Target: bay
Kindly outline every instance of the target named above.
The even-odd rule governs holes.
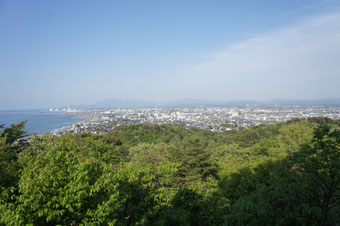
[[[55,113],[51,113],[46,110],[0,110],[0,125],[5,123],[5,127],[8,127],[12,124],[16,124],[27,120],[26,127],[25,125],[25,130],[30,134],[34,133],[41,134],[48,132],[54,132],[54,131],[69,127],[73,124],[83,121],[83,118],[79,115],[69,114]]]

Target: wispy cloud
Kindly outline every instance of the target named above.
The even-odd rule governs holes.
[[[189,67],[180,74],[183,88],[181,95],[219,99],[267,99],[280,97],[285,98],[317,98],[340,97],[340,47],[340,12],[311,18],[283,29],[270,33],[266,33],[231,46],[218,52],[207,56],[205,60]]]
[[[337,0],[320,0],[317,2],[315,2],[308,5],[302,6],[304,7],[297,8],[288,12],[289,13],[295,14],[297,13],[301,13],[305,11],[308,11],[314,9],[319,9],[321,7],[328,6],[332,6],[332,4]]]

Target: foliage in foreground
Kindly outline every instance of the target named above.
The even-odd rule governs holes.
[[[260,126],[240,131],[229,131],[225,133],[218,133],[197,129],[186,129],[182,126],[166,125],[142,125],[117,127],[112,133],[102,135],[80,134],[54,138],[50,135],[36,136],[25,139],[24,122],[7,128],[0,126],[0,225],[7,225],[203,225],[337,225],[340,221],[340,137],[339,122],[323,118],[316,118],[307,120],[295,120],[274,125]]]

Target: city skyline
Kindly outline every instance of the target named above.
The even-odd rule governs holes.
[[[228,1],[196,1],[160,3],[156,1],[123,3],[123,2],[102,2],[98,4],[89,1],[59,2],[45,1],[26,2],[20,1],[0,1],[0,50],[0,77],[2,84],[0,91],[0,109],[14,109],[47,108],[55,106],[90,104],[111,98],[128,99],[140,99],[161,102],[182,99],[233,100],[268,100],[277,98],[288,99],[317,99],[340,98],[340,66],[337,61],[340,57],[340,3],[336,1],[322,0],[313,1],[257,2],[246,1],[239,3]]]

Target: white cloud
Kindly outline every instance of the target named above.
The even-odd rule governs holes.
[[[267,33],[231,46],[219,52],[212,54],[204,61],[189,67],[181,73],[181,79],[183,88],[181,95],[189,96],[188,94],[200,98],[225,99],[255,99],[288,98],[317,98],[340,97],[340,47],[340,14],[330,14],[312,18],[278,31]]]

